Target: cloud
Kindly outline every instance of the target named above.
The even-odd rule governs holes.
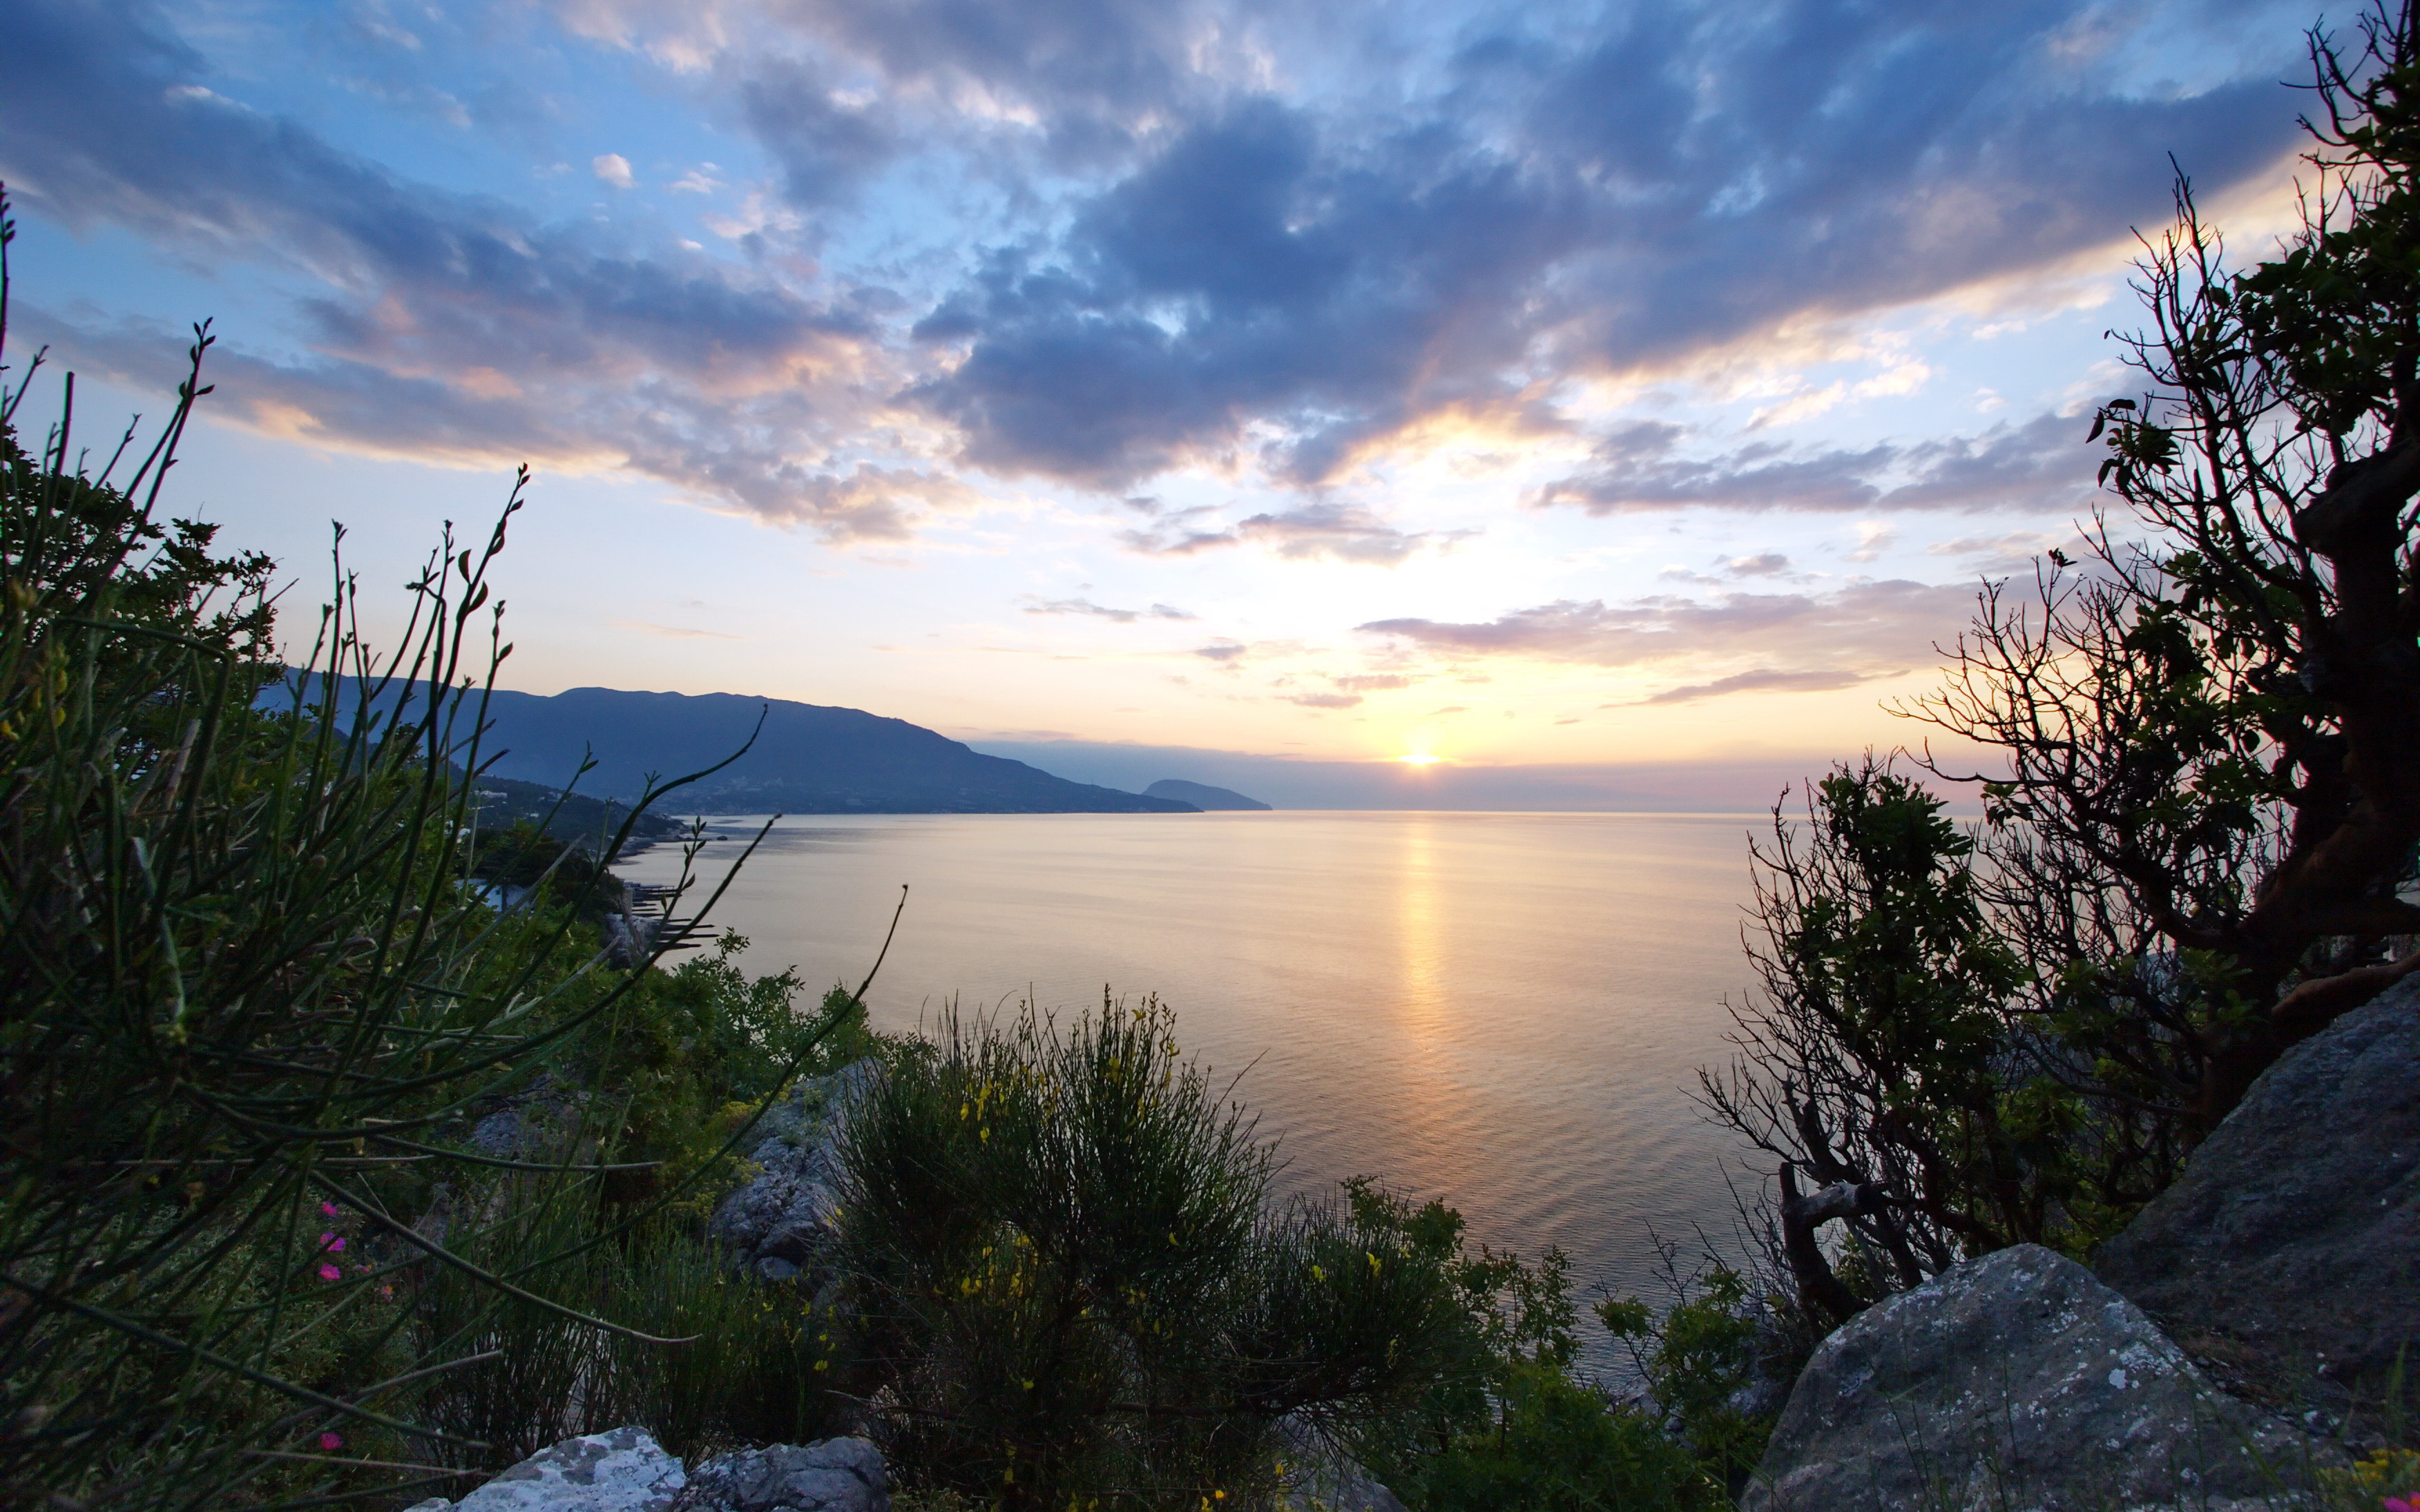
[[[1899,674],[1903,669],[1887,671],[1861,672],[1828,671],[1756,671],[1725,677],[1705,684],[1679,687],[1660,692],[1637,702],[1648,705],[1683,703],[1747,691],[1824,691],[1847,687],[1869,681]]]
[[[1318,692],[1287,696],[1285,702],[1303,706],[1320,709],[1340,709],[1357,706],[1365,701],[1359,694]]]
[[[1597,516],[1696,507],[1815,512],[2042,510],[2078,507],[2091,491],[2098,457],[2075,420],[2046,412],[2022,425],[1996,424],[1980,435],[1849,449],[1803,450],[1768,442],[1752,443],[1714,457],[1683,455],[1682,427],[1661,422],[1630,424],[1603,437],[1589,470],[1545,484],[1531,500],[1539,507],[1573,506]]]
[[[251,109],[153,7],[19,0],[0,58],[0,162],[27,209],[79,232],[116,226],[200,268],[247,261],[284,281],[292,325],[229,376],[220,399],[264,430],[396,455],[620,468],[841,537],[894,535],[935,508],[942,463],[1112,491],[1181,467],[1262,475],[1307,501],[1238,519],[1156,520],[1130,544],[1171,555],[1257,543],[1284,555],[1390,564],[1451,538],[1405,532],[1328,492],[1393,440],[1441,416],[1521,413],[1531,431],[1573,428],[1551,397],[1590,378],[1661,374],[1767,339],[2050,267],[2165,218],[2170,149],[2213,198],[2273,168],[2295,138],[2281,75],[2295,39],[2247,51],[2234,8],[2103,8],[2080,0],[1846,8],[1829,0],[1774,0],[1752,19],[1675,6],[1574,10],[1274,7],[1236,0],[558,0],[541,14],[681,76],[657,82],[764,155],[766,181],[729,184],[705,165],[671,181],[670,208],[618,195],[611,216],[553,221],[508,198],[446,192],[336,146],[302,119]],[[1535,498],[1603,515],[1698,505],[1845,511],[2049,507],[2075,470],[2024,425],[1944,442],[1826,449],[1762,441],[1709,455],[1652,424],[1606,437],[1594,462]],[[508,112],[540,162],[567,157],[536,88],[496,76],[376,85],[495,141]],[[365,8],[334,63],[476,54],[441,8],[413,8],[411,33]],[[1779,395],[1792,415],[1925,379],[1912,358],[1870,378]],[[717,256],[650,215],[693,214],[712,195]],[[926,480],[868,512],[861,469]],[[597,155],[598,182],[635,186],[628,157]],[[2148,88],[2128,59],[2185,59]],[[2083,16],[2108,35],[2099,54],[2069,45]]]
[[[1450,663],[1498,658],[1637,670],[1676,663],[1694,667],[1763,661],[1779,646],[1808,670],[1792,675],[1835,675],[1857,682],[1927,658],[1933,645],[1953,638],[1974,610],[1974,588],[1894,580],[1858,583],[1823,594],[1723,594],[1706,600],[1659,595],[1611,606],[1600,600],[1562,600],[1510,612],[1493,621],[1461,623],[1415,618],[1380,620],[1357,626],[1363,633],[1386,636]],[[1771,675],[1759,670],[1730,676]]]
[[[1199,616],[1163,603],[1155,603],[1142,609],[1130,609],[1102,606],[1081,598],[1039,601],[1027,607],[1024,612],[1044,615],[1076,615],[1096,617],[1122,624],[1128,624],[1144,619],[1177,621],[1195,621]]]
[[[1790,570],[1791,563],[1787,556],[1778,552],[1769,551],[1730,559],[1722,563],[1726,572],[1735,578],[1779,575]]]
[[[1331,679],[1337,687],[1347,691],[1363,692],[1399,689],[1414,686],[1418,679],[1401,674],[1357,674]]]
[[[558,467],[621,467],[836,539],[899,537],[922,510],[973,497],[954,481],[846,455],[890,384],[868,317],[845,301],[815,302],[756,272],[675,250],[636,251],[601,239],[590,226],[542,224],[514,205],[416,185],[334,147],[302,126],[184,85],[202,64],[146,10],[32,2],[13,14],[11,46],[0,50],[0,169],[24,204],[74,228],[122,224],[198,262],[254,261],[302,281],[302,352],[271,357],[228,342],[213,353],[214,408],[266,432],[321,445],[491,467],[528,458]],[[67,322],[20,308],[61,349],[134,381],[159,383],[177,370],[181,339],[149,327]]]
[[[1435,131],[1365,144],[1354,163],[1323,155],[1318,122],[1305,111],[1261,98],[1187,126],[1152,162],[1083,206],[1060,249],[1002,250],[916,328],[923,340],[966,346],[963,363],[910,391],[915,400],[964,431],[966,461],[1000,471],[1041,473],[1112,488],[1192,459],[1235,455],[1247,424],[1261,420],[1287,433],[1262,448],[1269,466],[1301,482],[1326,476],[1358,440],[1384,433],[1432,409],[1502,393],[1492,372],[1521,356],[1526,338],[1517,327],[1473,313],[1520,297],[1545,267],[1540,252],[1575,245],[1584,222],[1568,197],[1534,183],[1516,163]]]
[[[664,625],[649,622],[616,619],[613,623],[618,626],[665,638],[677,639],[703,639],[737,641],[746,640],[748,637],[698,628]]]
[[[2113,141],[2172,148],[2209,193],[2272,167],[2295,138],[2276,79],[2291,39],[2236,76],[2149,93],[2056,47],[2077,7],[2034,0],[1965,13],[1780,0],[1747,25],[1678,8],[1615,8],[1568,28],[1481,20],[1455,34],[1460,50],[1369,101],[1233,91],[1211,105],[1171,85],[1158,118],[1171,123],[1125,176],[1076,201],[1059,229],[1006,239],[918,328],[964,360],[910,391],[915,401],[961,428],[969,463],[1111,488],[1187,463],[1254,457],[1285,480],[1326,481],[1364,445],[1453,407],[1506,402],[1538,374],[1650,373],[1795,322],[1836,320],[2053,264],[2165,218],[2169,172],[2156,151],[2110,151]],[[1678,473],[1606,507],[1655,506],[1722,489],[1861,507],[1874,458],[1848,455],[1785,460],[1777,451]],[[1859,393],[1904,393],[1929,375],[1905,360],[1873,378],[1786,400],[1799,417]],[[2118,24],[2139,42],[2180,21],[2161,10]],[[1109,35],[1166,45],[1117,9]],[[1017,87],[1035,87],[1031,53],[1016,54]],[[1355,35],[1349,18],[1318,36]]]
[[[1192,654],[1222,666],[1233,666],[1247,654],[1248,647],[1240,643],[1229,641],[1215,643],[1195,648]]]
[[[797,59],[758,60],[737,84],[740,111],[751,131],[781,166],[783,194],[794,208],[817,209],[845,202],[908,147],[901,129],[879,99],[857,99],[834,88],[816,68]]]
[[[1212,511],[1197,509],[1173,512],[1145,528],[1120,532],[1119,540],[1133,549],[1152,555],[1181,556],[1248,544],[1265,546],[1281,558],[1295,560],[1321,558],[1387,566],[1394,566],[1423,548],[1447,544],[1473,533],[1467,531],[1404,532],[1358,506],[1320,501],[1282,512],[1259,513],[1222,528],[1203,528],[1201,522]]]

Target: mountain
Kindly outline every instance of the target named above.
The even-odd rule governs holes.
[[[712,766],[738,750],[765,717],[754,745],[730,765],[669,795],[660,806],[666,812],[1194,812],[1190,803],[1068,781],[1015,760],[984,755],[925,728],[858,710],[728,694],[688,695],[582,687],[547,697],[501,690],[492,695],[481,757],[486,774],[558,787],[570,782],[587,752],[597,764],[575,787],[590,797],[628,800],[641,794],[650,774],[667,779]]]
[[[1156,781],[1144,790],[1145,796],[1183,802],[1203,810],[1271,810],[1271,805],[1228,789],[1182,779],[1168,779]]]

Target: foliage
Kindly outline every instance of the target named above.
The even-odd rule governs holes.
[[[475,1362],[447,1373],[424,1396],[428,1421],[494,1447],[458,1462],[491,1469],[569,1437],[641,1422],[672,1452],[692,1458],[737,1445],[809,1442],[845,1429],[846,1407],[828,1391],[843,1329],[837,1316],[791,1285],[767,1285],[733,1271],[725,1255],[679,1221],[649,1224],[620,1242],[597,1244],[595,1207],[578,1184],[513,1181],[482,1196],[488,1220],[458,1246],[496,1273],[514,1273],[531,1257],[549,1257],[532,1288],[554,1306],[493,1296],[457,1274],[434,1276],[420,1299],[423,1325]],[[579,1314],[611,1315],[635,1331],[617,1335],[580,1320]],[[667,1348],[652,1336],[685,1340]]]
[[[1426,1467],[1421,1502],[1426,1512],[1676,1512],[1726,1507],[1730,1504],[1719,1484],[1699,1472],[1686,1447],[1661,1432],[1658,1425],[1637,1410],[1610,1407],[1602,1396],[1551,1366],[1533,1364],[1513,1370],[1504,1383],[1502,1418],[1496,1430],[1461,1439]]]
[[[1534,1264],[1483,1244],[1470,1254],[1462,1213],[1436,1198],[1417,1206],[1364,1177],[1343,1185],[1352,1223],[1446,1278],[1455,1303],[1450,1317],[1440,1319],[1432,1346],[1435,1362],[1418,1396],[1396,1408],[1337,1427],[1337,1435],[1383,1480],[1413,1486],[1421,1480],[1429,1458],[1479,1438],[1499,1437],[1514,1383],[1541,1371],[1567,1374],[1578,1352],[1576,1306],[1569,1294],[1569,1259],[1551,1246]]]
[[[1113,1494],[1154,1505],[1264,1495],[1271,1488],[1280,1423],[1352,1443],[1412,1443],[1421,1424],[1485,1421],[1495,1347],[1559,1367],[1571,1351],[1560,1269],[1542,1274],[1493,1255],[1473,1265],[1460,1252],[1461,1217],[1435,1202],[1418,1209],[1363,1181],[1341,1204],[1268,1204],[1270,1152],[1199,1065],[1180,1058],[1166,1010],[1149,1000],[1061,1026],[1026,1012],[1011,1025],[951,1023],[938,1041],[900,1059],[848,1119],[842,1150],[843,1264],[865,1318],[853,1392],[891,1403],[891,1447],[909,1478],[1017,1508]]]
[[[1702,1099],[1714,1116],[1779,1161],[1778,1249],[1805,1306],[1836,1322],[1872,1299],[1838,1278],[1815,1238],[1818,1224],[1842,1219],[1864,1271],[1885,1286],[1913,1286],[1961,1258],[2019,1242],[2058,1242],[2076,1212],[2077,1110],[2014,1046],[2010,1003],[2024,980],[2024,962],[1993,925],[1974,863],[1974,841],[1943,815],[1941,799],[1871,755],[1818,781],[1800,823],[1776,806],[1770,842],[1756,846],[1759,938],[1749,944],[1762,991],[1732,1011],[1740,1054],[1724,1072],[1701,1072]]]
[[[2420,908],[2397,897],[2420,840],[2420,612],[2411,590],[2420,465],[2420,251],[2413,174],[2420,162],[2419,60],[2410,6],[2367,10],[2352,54],[2313,32],[2317,112],[2302,225],[2274,256],[2239,272],[2180,180],[2175,226],[2147,246],[2138,285],[2151,327],[2125,344],[2147,392],[2102,405],[2091,431],[2110,448],[2101,472],[2118,517],[2100,519],[2089,563],[2051,561],[2024,602],[1992,591],[1943,692],[1911,711],[1992,749],[2009,764],[1990,777],[1992,911],[2032,969],[2028,1006],[2072,1054],[2055,1067],[2066,1080],[2138,1110],[2123,1138],[2134,1169],[2108,1200],[2137,1203],[2168,1179],[2176,1153],[2216,1122],[2281,1052],[2420,964],[2396,943],[2420,932]]]
[[[1761,996],[1737,1011],[1741,1059],[1704,1086],[1711,1108],[1777,1162],[1772,1247],[1806,1316],[1826,1324],[1970,1255],[2025,1240],[2085,1254],[2173,1180],[2190,1150],[2284,1050],[2420,965],[2420,908],[2406,898],[2420,834],[2420,266],[2416,35],[2410,5],[2366,11],[2353,53],[2313,32],[2316,112],[2302,227],[2271,258],[2239,270],[2180,178],[2174,227],[2146,243],[2137,284],[2150,327],[2124,344],[2146,392],[2102,405],[2089,432],[2109,448],[2086,563],[2050,552],[2027,592],[1990,583],[1940,692],[1900,711],[1947,730],[1992,764],[1969,769],[1928,751],[1917,764],[1934,777],[1980,785],[1987,821],[1974,839],[1942,819],[1938,799],[1882,763],[1838,768],[1758,853]]]
[[[197,332],[193,368],[162,439],[117,482],[131,441],[95,475],[72,446],[72,386],[38,452],[13,430],[26,378],[0,394],[0,1480],[16,1495],[132,1507],[240,1504],[442,1483],[449,1464],[494,1465],[511,1443],[442,1426],[489,1361],[479,1340],[543,1325],[594,1353],[662,1350],[665,1340],[598,1314],[588,1268],[628,1262],[652,1216],[726,1153],[665,1138],[684,1119],[674,1097],[767,1097],[813,1052],[814,1032],[778,1021],[798,983],[743,984],[724,957],[667,973],[608,968],[595,937],[560,906],[500,912],[478,901],[473,799],[481,683],[505,656],[488,584],[520,491],[482,549],[458,550],[450,536],[416,580],[401,651],[382,658],[355,636],[355,587],[340,567],[296,679],[275,656],[265,558],[215,555],[209,526],[157,519],[160,488],[194,401],[207,332]],[[479,1154],[463,1143],[482,1111],[635,1061],[662,1072],[659,1097],[572,1099],[558,1142],[530,1161]],[[655,1166],[644,1205],[599,1206],[618,1147],[653,1139],[687,1167]],[[312,683],[360,694],[305,699]]]
[[[1677,1247],[1661,1243],[1658,1274],[1673,1300],[1660,1318],[1638,1297],[1606,1298],[1595,1308],[1600,1321],[1629,1347],[1643,1390],[1662,1424],[1690,1451],[1699,1474],[1729,1500],[1739,1496],[1761,1459],[1777,1415],[1781,1386],[1793,1377],[1813,1341],[1784,1298],[1771,1292],[1754,1296],[1748,1277],[1708,1253],[1707,1263],[1691,1274],[1681,1271]]]

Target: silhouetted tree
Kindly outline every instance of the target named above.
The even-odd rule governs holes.
[[[2136,284],[2150,325],[2122,342],[2144,392],[2100,406],[2089,435],[2109,447],[2086,561],[2049,552],[2028,591],[1989,584],[1940,690],[1905,710],[1997,758],[1969,766],[1927,749],[1918,765],[1940,779],[1980,784],[1989,807],[1978,846],[1940,817],[1938,801],[1883,764],[1838,769],[1811,793],[1807,821],[1759,850],[1762,995],[1739,1011],[1741,1060],[1705,1087],[1713,1109],[1781,1162],[1775,1249],[1819,1324],[1969,1255],[2024,1240],[2086,1250],[2171,1180],[2185,1155],[2284,1051],[2420,966],[2420,906],[2404,897],[2420,838],[2420,58],[2408,1],[2369,9],[2350,48],[2316,29],[2302,224],[2272,257],[2237,272],[2180,177],[2173,226],[2145,245]],[[1822,1225],[1846,1221],[1848,1246],[1818,1244]]]

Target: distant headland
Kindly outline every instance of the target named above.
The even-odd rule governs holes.
[[[1144,795],[1185,803],[1206,811],[1252,810],[1268,811],[1272,805],[1226,788],[1175,779],[1156,780],[1144,790]]]

